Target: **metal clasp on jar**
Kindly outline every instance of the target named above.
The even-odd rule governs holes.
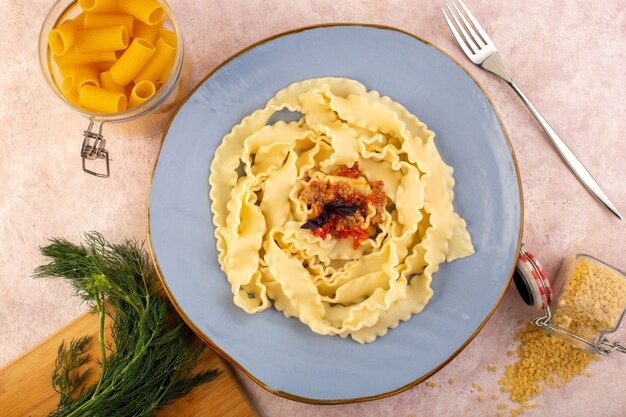
[[[97,125],[97,133],[92,130],[94,127],[94,122],[91,118],[89,124],[84,133],[84,139],[81,148],[82,167],[83,171],[92,175],[103,178],[108,178],[110,174],[109,155],[108,151],[105,149],[106,141],[102,135],[102,127],[103,123],[101,120]],[[105,159],[105,172],[100,172],[86,168],[89,162],[86,161],[95,161],[101,159]]]

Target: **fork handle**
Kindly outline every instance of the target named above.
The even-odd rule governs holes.
[[[623,220],[622,216],[606,194],[597,182],[576,156],[554,130],[516,84],[512,81],[506,81],[516,92],[544,130],[550,140],[563,159],[577,177],[597,199],[601,202],[616,216],[621,220]]]

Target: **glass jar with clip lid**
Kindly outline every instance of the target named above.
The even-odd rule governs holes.
[[[610,336],[619,329],[626,311],[626,274],[619,270],[589,255],[578,254],[565,259],[552,286],[537,258],[522,247],[513,282],[527,305],[543,310],[542,314],[532,319],[531,324],[553,335],[564,339],[590,353],[606,356],[616,351],[626,353],[626,345],[618,340],[612,340]]]
[[[98,0],[59,0],[54,4],[43,22],[38,42],[40,67],[47,83],[59,99],[74,111],[88,119],[88,126],[84,132],[80,153],[83,171],[99,177],[109,177],[111,170],[103,130],[105,124],[127,136],[147,136],[159,132],[182,97],[189,72],[185,54],[183,38],[173,12],[165,0],[152,1],[155,11],[148,11],[144,23],[137,16],[143,12],[135,10],[108,10],[106,4],[117,6],[117,2]],[[104,51],[112,56],[103,61],[85,62],[85,55],[97,55],[102,53],[89,52],[98,46],[82,45],[83,51],[78,50],[79,37],[90,31],[113,26],[120,27],[121,40],[129,50],[135,40],[157,54],[159,41],[167,43],[173,61],[169,70],[142,85],[142,92],[133,88],[134,81],[125,85],[116,85],[123,96],[124,105],[109,112],[98,112],[80,105],[78,92],[75,83],[67,81],[79,67],[82,75],[90,70],[90,78],[81,80],[95,88],[102,88],[102,74],[110,69],[115,59],[119,59],[125,51],[119,49]],[[51,31],[70,21],[71,34],[67,37],[48,38]],[[51,46],[66,45],[61,55],[52,51]],[[97,33],[90,33],[91,38],[101,42],[104,35]],[[99,169],[93,168],[97,161],[103,161]],[[136,99],[133,104],[133,93]]]

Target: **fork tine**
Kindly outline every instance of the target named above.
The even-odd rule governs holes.
[[[455,14],[452,10],[448,4],[446,4],[447,10],[448,8],[449,13],[454,20],[457,26],[460,30],[467,44],[473,52],[474,53],[478,52],[479,48],[468,34],[465,29],[463,24],[459,21]]]
[[[465,12],[474,26],[486,43],[487,44],[489,44],[494,45],[492,40],[490,38],[487,33],[474,16],[463,2],[462,0],[458,0],[458,1]]]
[[[479,49],[485,46],[485,42],[475,31],[471,24],[469,23],[465,17],[464,13],[462,13],[453,0],[449,0],[454,8],[457,12],[457,13],[462,20],[465,25],[465,26],[469,31],[474,41],[477,45]]]
[[[451,31],[457,42],[462,49],[466,56],[471,57],[474,53],[468,48],[463,39],[456,29],[454,25],[449,18],[445,10],[442,8],[442,12],[447,23]]]

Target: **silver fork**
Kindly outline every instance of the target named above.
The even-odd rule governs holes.
[[[558,152],[569,167],[587,189],[617,217],[622,221],[622,216],[606,194],[582,163],[563,141],[524,94],[507,73],[500,56],[493,42],[489,37],[484,29],[462,1],[458,0],[464,13],[460,10],[454,2],[450,0],[454,10],[446,4],[450,17],[442,7],[443,15],[456,40],[467,57],[475,64],[505,80],[516,92],[544,130]],[[456,26],[452,23],[451,18],[455,21]]]

